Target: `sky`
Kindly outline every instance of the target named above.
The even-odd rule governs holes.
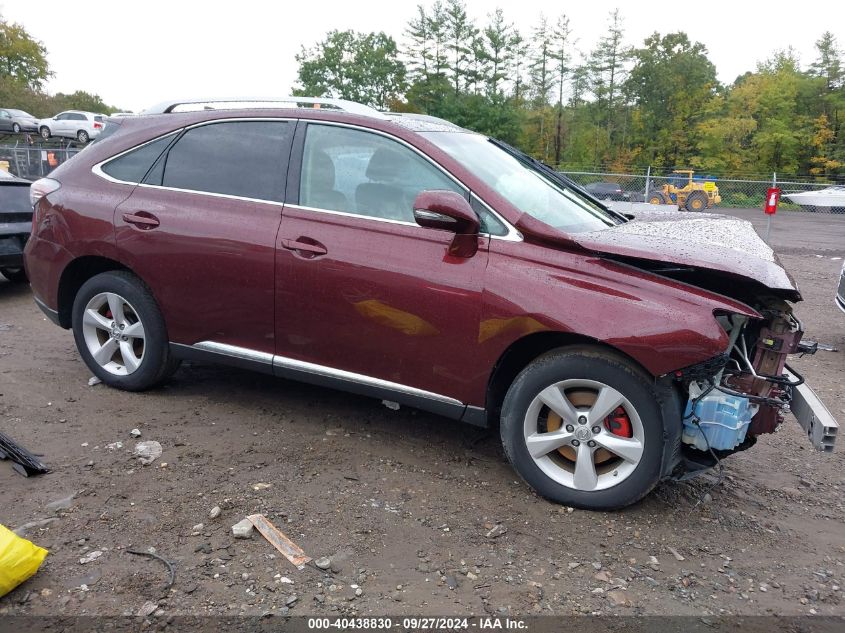
[[[6,20],[19,23],[47,47],[50,66],[55,75],[45,86],[50,93],[82,90],[100,95],[107,104],[135,112],[167,99],[214,96],[288,95],[295,82],[297,67],[295,56],[303,45],[311,47],[330,30],[384,31],[399,40],[418,2],[369,2],[365,0],[318,0],[311,2],[282,2],[243,0],[228,3],[190,0],[148,0],[136,2],[0,0],[0,12]],[[553,20],[563,12],[568,15],[578,49],[588,52],[605,32],[609,13],[618,6],[624,19],[626,45],[639,45],[652,31],[668,32],[682,30],[705,45],[722,81],[729,83],[780,48],[793,47],[806,67],[815,57],[814,42],[829,28],[845,47],[845,2],[824,0],[795,5],[778,1],[714,0],[695,2],[572,0],[466,0],[468,12],[480,26],[497,6],[527,35],[542,14]]]

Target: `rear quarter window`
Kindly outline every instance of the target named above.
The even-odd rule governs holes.
[[[118,180],[131,183],[141,183],[154,163],[176,137],[176,133],[174,133],[143,145],[105,163],[101,168],[104,173]]]

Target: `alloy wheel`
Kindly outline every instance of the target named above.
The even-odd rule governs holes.
[[[128,375],[137,370],[143,361],[145,349],[145,334],[144,327],[137,312],[126,299],[115,293],[106,292],[95,295],[87,304],[83,313],[82,326],[83,336],[88,349],[95,362],[108,372],[117,375]]]
[[[592,491],[608,489],[624,481],[635,471],[643,455],[645,438],[642,420],[631,402],[618,390],[601,382],[583,379],[569,379],[547,386],[533,399],[527,410],[523,425],[525,445],[535,464],[549,477],[561,485],[580,491]]]

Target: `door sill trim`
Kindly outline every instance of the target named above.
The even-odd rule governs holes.
[[[390,400],[456,419],[462,419],[468,407],[462,402],[451,397],[410,386],[366,375],[232,345],[211,341],[202,341],[192,345],[170,343],[171,351],[178,358],[218,362],[272,374],[283,377],[378,398]]]

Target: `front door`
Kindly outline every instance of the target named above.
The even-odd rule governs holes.
[[[131,196],[115,209],[115,239],[127,263],[148,284],[163,311],[171,342],[189,345],[204,343],[206,348],[232,355],[257,352],[259,357],[270,359],[274,351],[274,275],[275,241],[280,224],[286,172],[295,122],[282,120],[255,120],[247,121],[215,122],[188,129],[157,162]]]
[[[427,392],[467,402],[473,371],[472,349],[478,338],[482,286],[487,259],[487,238],[480,238],[480,248],[472,258],[449,256],[447,249],[454,236],[450,232],[419,227],[413,219],[413,200],[421,190],[453,190],[468,196],[465,188],[409,146],[390,137],[360,129],[311,123],[297,134],[305,134],[297,194],[292,186],[278,239],[276,312],[277,360],[280,366],[302,367],[319,374],[372,384],[374,379]]]

